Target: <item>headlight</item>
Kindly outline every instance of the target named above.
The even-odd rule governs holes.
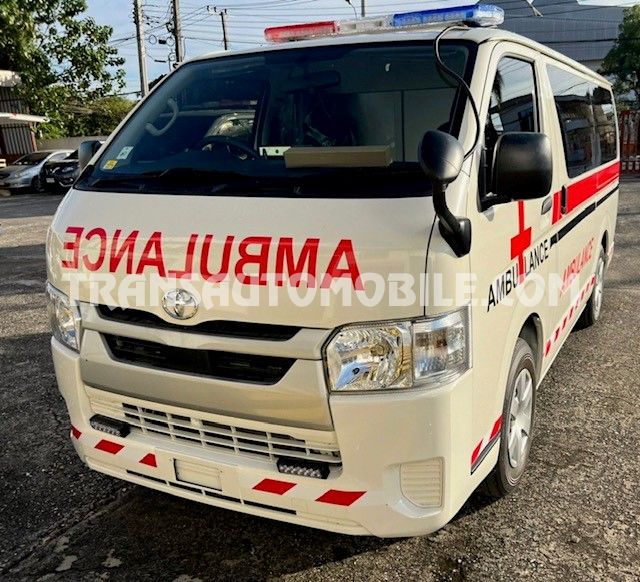
[[[14,173],[10,176],[10,178],[17,179],[22,177],[28,174],[28,170],[21,170]]]
[[[469,309],[465,308],[437,317],[410,321],[352,326],[343,328],[336,333],[325,348],[325,359],[330,389],[334,391],[362,391],[402,389],[431,384],[442,384],[451,382],[469,369],[471,360],[470,350]]]
[[[70,303],[69,298],[48,283],[47,284],[48,311],[53,334],[55,338],[68,347],[79,352],[81,330],[81,317],[77,305]]]

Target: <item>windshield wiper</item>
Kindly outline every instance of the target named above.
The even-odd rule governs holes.
[[[87,184],[91,188],[100,189],[118,187],[124,187],[128,190],[143,193],[165,192],[168,188],[173,193],[189,193],[195,190],[197,193],[216,194],[235,192],[259,192],[271,191],[280,193],[291,190],[291,186],[269,183],[269,178],[257,178],[234,172],[226,171],[177,167],[161,170],[156,170],[145,172],[141,174],[125,174],[97,178]]]

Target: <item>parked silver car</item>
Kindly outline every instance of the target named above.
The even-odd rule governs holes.
[[[40,176],[41,169],[46,162],[52,160],[61,160],[67,157],[71,152],[71,150],[55,150],[51,151],[42,151],[30,153],[23,156],[17,160],[11,165],[4,168],[0,169],[0,190],[7,190],[13,193],[22,192],[30,190],[36,191],[40,191],[42,187]]]

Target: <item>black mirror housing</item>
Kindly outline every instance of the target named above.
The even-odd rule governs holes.
[[[451,212],[446,203],[445,193],[447,186],[457,178],[464,162],[464,150],[462,144],[454,137],[439,130],[430,130],[425,133],[419,146],[418,157],[421,167],[433,185],[433,199],[434,209],[439,219],[439,225],[440,233],[458,258],[469,254],[471,242],[471,224],[468,218],[457,218]]]
[[[546,134],[529,132],[506,132],[496,142],[493,164],[493,192],[500,198],[512,200],[521,200],[541,198],[549,194],[552,185],[553,165],[551,142]]]
[[[431,130],[425,133],[419,146],[418,157],[421,167],[429,179],[446,186],[457,178],[461,170],[464,159],[464,151],[460,142],[454,137],[441,131]]]
[[[101,142],[97,140],[91,140],[85,141],[80,143],[78,150],[78,155],[79,167],[81,171],[88,165],[90,161],[101,146]]]

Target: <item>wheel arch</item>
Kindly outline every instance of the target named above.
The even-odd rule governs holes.
[[[538,313],[535,312],[530,314],[524,322],[517,337],[524,339],[529,345],[534,355],[534,360],[536,364],[536,381],[540,381],[542,366],[544,339],[542,321]]]

